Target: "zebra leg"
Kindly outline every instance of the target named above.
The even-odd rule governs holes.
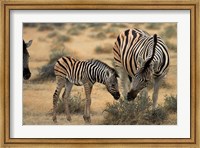
[[[65,112],[67,120],[70,121],[71,121],[71,118],[69,108],[69,104],[68,103],[70,94],[73,84],[71,83],[67,80],[66,81],[65,90],[63,94],[63,99],[65,108]]]
[[[56,122],[57,124],[56,111],[57,107],[57,103],[60,93],[62,89],[65,85],[65,78],[60,77],[56,76],[57,86],[53,96],[53,118],[52,118],[55,124]]]
[[[121,81],[122,93],[125,99],[126,95],[127,97],[127,93],[130,89],[130,86],[131,82],[128,76],[124,70],[121,70]]]
[[[85,106],[84,113],[83,117],[86,124],[89,123],[91,123],[90,113],[91,99],[91,95],[92,87],[93,85],[89,83],[85,83],[87,84],[84,84],[85,93],[86,97],[86,101]]]
[[[159,77],[155,77],[154,80],[154,89],[152,99],[153,97],[153,108],[154,110],[157,106],[158,94],[160,86],[161,85],[163,80],[163,76]]]

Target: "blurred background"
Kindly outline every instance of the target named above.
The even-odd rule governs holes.
[[[57,60],[64,55],[71,56],[79,60],[94,59],[98,59],[106,63],[110,66],[114,67],[113,60],[112,48],[119,34],[125,30],[131,28],[136,28],[141,29],[147,32],[151,35],[156,34],[162,38],[168,47],[170,58],[170,70],[160,90],[158,101],[161,107],[155,112],[149,111],[151,105],[152,86],[149,86],[149,94],[150,98],[143,99],[135,99],[143,102],[128,103],[123,101],[115,102],[111,95],[107,92],[105,87],[101,84],[95,84],[91,96],[92,100],[91,111],[92,124],[156,124],[176,124],[177,119],[176,114],[177,106],[176,102],[177,86],[177,23],[23,23],[23,38],[26,42],[33,39],[33,43],[29,49],[30,59],[29,65],[32,75],[29,81],[23,81],[23,124],[28,125],[46,125],[53,124],[51,115],[52,111],[53,94],[56,87],[55,76],[54,77],[53,66]],[[58,113],[61,113],[58,117],[58,124],[72,124],[79,125],[84,124],[84,121],[82,117],[84,105],[84,100],[85,96],[83,87],[73,86],[70,102],[71,106],[72,119],[72,123],[67,122],[63,113],[63,106],[61,98],[59,101]],[[139,107],[144,108],[142,116],[135,117],[136,110],[135,109]],[[120,105],[128,105],[120,113]],[[131,111],[135,113],[133,116],[126,113]],[[169,111],[165,116],[167,106]],[[119,113],[119,118],[114,116]],[[146,122],[146,119],[150,120],[151,122]],[[157,113],[155,117],[151,115]]]

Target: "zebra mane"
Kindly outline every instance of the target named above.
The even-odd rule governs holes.
[[[103,65],[109,70],[112,72],[110,73],[112,73],[117,77],[119,77],[117,71],[113,68],[111,67],[107,64],[97,59],[92,59],[88,61],[91,61],[89,62],[95,63],[99,63]]]

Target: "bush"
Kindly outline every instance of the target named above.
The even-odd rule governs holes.
[[[126,28],[128,26],[123,23],[113,23],[112,22],[111,27],[113,27]]]
[[[166,96],[165,99],[164,105],[166,109],[167,110],[171,112],[177,112],[177,96],[171,96],[173,95],[169,96]]]
[[[165,106],[158,105],[157,109],[152,109],[152,101],[148,98],[150,97],[146,97],[145,93],[141,93],[136,97],[137,98],[133,101],[128,102],[128,101],[124,99],[120,99],[119,102],[115,102],[112,104],[108,103],[105,110],[104,111],[105,116],[104,117],[104,124],[109,125],[158,125],[163,124],[166,120],[168,116],[171,109],[176,106],[174,102],[174,99],[169,99],[167,96]]]
[[[50,31],[54,30],[54,29],[51,24],[43,23],[42,22],[39,26],[38,31]]]
[[[161,35],[161,37],[165,40],[169,39],[170,38],[176,38],[177,36],[177,29],[175,25],[172,25],[165,27],[164,31],[165,30]]]
[[[112,48],[113,48],[112,44],[105,44],[104,47],[100,46],[98,46],[95,48],[95,52],[98,53],[111,53],[112,52]]]
[[[81,99],[81,94],[79,93],[76,94],[78,95],[70,97],[69,100],[68,104],[69,106],[70,113],[75,114],[80,114],[80,113],[82,114],[84,110],[84,102],[86,101],[82,100]],[[56,112],[59,114],[65,113],[65,110],[64,101],[61,99],[58,100],[57,108]]]
[[[162,24],[158,23],[150,23],[146,25],[146,29],[148,29],[155,30],[160,29],[160,28]]]
[[[38,26],[38,24],[36,23],[23,23],[23,27],[32,27],[33,28]]]
[[[57,27],[55,28],[62,30],[60,29],[64,29],[65,25],[65,23],[51,23],[52,26]]]
[[[177,51],[177,46],[176,45],[171,43],[167,41],[165,42],[169,50]]]
[[[49,33],[47,36],[48,38],[52,38],[58,35],[58,33],[54,31],[54,32]]]
[[[85,99],[81,99],[81,94],[79,93],[76,94],[78,95],[72,96],[69,98],[68,106],[69,104],[69,110],[71,114],[82,114],[84,111]],[[56,112],[58,114],[63,114],[65,113],[65,109],[64,102],[61,98],[59,98],[57,103],[57,107]],[[53,115],[53,108],[46,114],[49,115]]]
[[[61,49],[56,49],[56,48],[52,50],[50,56],[49,61],[46,65],[42,66],[39,70],[39,75],[33,80],[35,81],[39,81],[43,80],[41,81],[48,80],[55,80],[54,67],[55,64],[57,60],[63,56],[69,55],[69,53],[68,53],[63,49],[65,48]]]
[[[112,27],[105,29],[105,33],[109,34],[109,37],[112,38],[117,38],[117,37],[119,34],[120,33],[119,30],[113,27]]]
[[[58,42],[66,42],[71,40],[72,39],[68,36],[64,35],[59,35],[57,39]]]
[[[104,23],[89,23],[88,26],[91,27],[92,27],[96,29],[103,27],[103,26],[107,24]]]
[[[79,35],[80,33],[80,32],[77,28],[73,27],[67,31],[67,34],[74,35]]]

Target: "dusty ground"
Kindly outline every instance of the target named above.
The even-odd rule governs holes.
[[[65,35],[70,37],[70,41],[64,41],[65,50],[69,52],[74,57],[78,59],[90,59],[92,58],[101,60],[108,64],[112,67],[112,61],[113,57],[112,52],[96,52],[97,46],[112,46],[116,39],[118,33],[128,28],[132,28],[134,27],[138,28],[143,29],[151,34],[157,33],[158,35],[162,36],[165,31],[166,27],[171,26],[176,26],[175,24],[169,23],[158,24],[158,28],[149,28],[148,25],[150,24],[127,24],[119,26],[115,26],[111,24],[106,24],[97,28],[89,26],[83,29],[79,29],[79,33],[76,35],[70,35],[69,30],[72,30],[73,25],[67,24],[62,28],[57,28],[56,26],[52,29],[48,29],[41,31],[38,30],[39,26],[28,26],[24,27],[23,37],[25,41],[32,39],[34,44],[28,49],[31,56],[30,61],[30,69],[32,73],[31,79],[23,82],[23,124],[30,125],[36,124],[37,125],[47,125],[54,124],[52,121],[52,117],[48,114],[52,107],[52,98],[56,85],[55,81],[46,81],[38,83],[33,81],[38,75],[38,69],[44,65],[48,63],[50,54],[57,36],[50,38],[48,35],[54,32],[61,35]],[[95,83],[91,96],[92,98],[91,112],[92,124],[101,124],[104,118],[102,113],[106,106],[107,101],[108,102],[112,103],[114,100],[110,94],[106,91],[105,87],[101,84]],[[177,95],[177,55],[176,50],[169,49],[170,58],[171,58],[170,66],[170,70],[167,76],[165,81],[170,87],[165,88],[161,87],[159,94],[159,104],[163,104],[165,95]],[[78,115],[72,115],[72,120],[70,123],[66,121],[65,115],[58,115],[58,124],[84,124],[83,120],[82,115]],[[81,94],[81,98],[84,99],[85,97],[83,87],[74,86],[71,95],[76,95],[79,91]],[[169,43],[175,45],[176,49],[176,36],[168,39],[167,40]],[[170,123],[176,123],[176,115],[170,115],[170,119],[174,121]],[[105,37],[96,37],[95,35],[100,32],[104,32]],[[116,30],[105,33],[105,29],[111,29],[115,28]],[[152,88],[149,92],[150,97],[152,93]]]

